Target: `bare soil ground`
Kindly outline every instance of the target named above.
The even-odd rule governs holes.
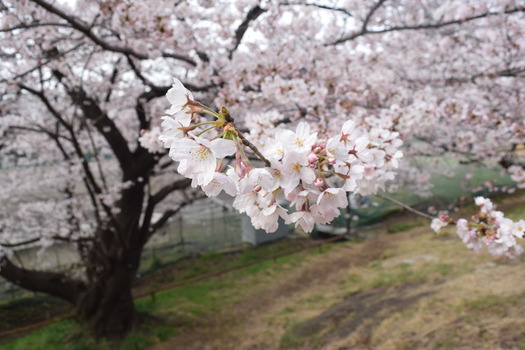
[[[388,240],[379,244],[373,240],[364,242],[361,249],[351,253],[345,249],[327,259],[323,257],[310,261],[306,267],[274,282],[240,302],[221,311],[212,319],[208,319],[169,342],[159,345],[152,349],[171,349],[175,346],[181,349],[209,349],[228,348],[228,338],[235,341],[230,345],[234,348],[242,345],[238,342],[246,343],[247,348],[254,349],[266,349],[268,344],[264,343],[258,344],[250,344],[253,336],[258,334],[249,335],[249,333],[260,333],[261,327],[266,328],[265,323],[261,324],[261,314],[277,312],[285,306],[290,300],[299,298],[303,295],[307,295],[317,288],[338,281],[342,272],[339,266],[358,265],[368,263],[380,257],[385,250],[392,242]],[[232,333],[227,335],[225,331]]]
[[[451,230],[436,236],[425,226],[394,234],[382,234],[359,243],[338,244],[325,252],[306,256],[299,267],[280,272],[281,265],[276,265],[256,281],[246,279],[245,284],[257,284],[256,290],[232,304],[227,304],[219,311],[179,330],[178,335],[166,342],[157,344],[150,349],[169,349],[324,349],[329,350],[362,349],[525,349],[525,270],[520,260],[495,259],[486,254],[477,254],[466,249]],[[505,204],[506,209],[522,204],[522,200]]]

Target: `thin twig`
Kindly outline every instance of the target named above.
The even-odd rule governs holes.
[[[237,130],[238,137],[240,138],[243,144],[249,148],[264,162],[267,167],[271,167],[271,165],[270,161],[263,156],[260,152],[255,145],[254,145],[243,136],[242,133]]]
[[[234,123],[234,119],[229,112],[226,107],[223,106],[221,109],[221,113],[224,117],[227,123],[229,123],[233,126],[236,131],[239,138],[242,142],[242,143],[253,151],[259,158],[259,159],[263,161],[267,167],[271,167],[271,165],[270,161],[263,156],[260,152],[255,145],[254,145],[249,141],[246,138],[235,125]]]
[[[406,209],[407,210],[412,212],[420,216],[422,216],[431,220],[436,218],[428,214],[422,212],[414,208],[410,207],[410,206],[395,199],[384,194],[375,194],[375,196],[380,198],[391,202]]]

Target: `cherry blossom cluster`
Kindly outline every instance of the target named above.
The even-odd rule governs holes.
[[[233,206],[250,217],[255,228],[273,232],[277,229],[279,217],[287,224],[294,223],[308,233],[312,231],[315,224],[327,224],[340,215],[340,209],[348,205],[347,192],[372,193],[384,187],[384,183],[395,176],[391,169],[397,167],[398,160],[403,154],[398,148],[401,144],[398,133],[379,129],[369,132],[351,120],[345,122],[337,133],[331,135],[312,131],[308,123],[300,121],[294,130],[276,128],[274,133],[257,146],[248,141],[236,125],[225,106],[218,112],[194,100],[192,93],[186,89],[180,81],[176,79],[166,96],[171,105],[161,125],[163,130],[159,138],[169,150],[169,156],[178,163],[178,172],[192,181],[192,187],[200,186],[207,196],[216,196],[223,191],[235,198]],[[156,140],[148,136],[152,131],[142,134],[141,145],[151,150],[156,150]],[[282,204],[285,198],[288,202],[292,213]],[[213,120],[204,119],[202,115],[211,115]]]
[[[521,189],[525,188],[525,170],[523,167],[516,165],[512,165],[507,169],[510,175],[511,179],[517,183],[517,187]]]
[[[440,233],[441,229],[447,226],[453,222],[450,217],[446,214],[440,214],[438,217],[433,219],[430,226],[436,233]]]
[[[472,216],[471,221],[462,218],[456,221],[457,234],[469,249],[479,252],[485,245],[490,253],[495,256],[499,256],[506,255],[510,257],[514,257],[524,252],[524,248],[517,243],[517,238],[523,238],[525,231],[525,220],[514,221],[505,217],[503,212],[495,210],[495,207],[491,200],[483,197],[475,197],[475,203],[480,208],[477,214]],[[446,215],[442,215],[432,220],[431,227],[436,233],[442,228],[454,223],[455,221]]]

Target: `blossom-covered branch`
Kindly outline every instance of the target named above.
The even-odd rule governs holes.
[[[485,246],[492,255],[497,256],[505,255],[510,257],[514,257],[521,254],[524,250],[522,246],[518,244],[517,238],[523,238],[525,231],[525,220],[514,221],[505,217],[503,212],[495,210],[495,206],[490,199],[482,197],[475,197],[475,203],[479,208],[479,212],[472,216],[470,221],[463,218],[455,220],[446,215],[442,215],[438,218],[433,219],[431,226],[433,230],[437,233],[444,227],[452,224],[456,224],[457,234],[470,250],[472,249],[478,252]]]
[[[278,219],[282,218],[287,223],[294,223],[309,233],[316,223],[325,225],[340,215],[340,209],[347,206],[347,192],[371,194],[383,187],[385,182],[395,177],[392,171],[403,154],[398,148],[402,143],[397,133],[382,129],[368,130],[357,125],[351,120],[346,121],[336,134],[312,132],[308,123],[300,122],[295,130],[277,129],[272,138],[258,145],[254,145],[243,136],[233,121],[226,107],[217,112],[195,100],[191,92],[186,89],[179,80],[175,79],[173,86],[167,93],[168,100],[172,105],[163,119],[163,130],[158,139],[153,138],[160,132],[156,129],[145,133],[140,139],[141,144],[152,151],[160,151],[159,140],[168,148],[170,157],[179,163],[178,172],[191,179],[193,187],[200,186],[208,196],[215,196],[224,191],[235,198],[234,207],[250,216],[254,227],[272,232],[277,229]],[[248,158],[247,152],[253,152],[264,163],[265,167],[259,167]],[[226,167],[222,165],[225,157],[235,157],[235,166]],[[287,199],[295,210],[291,212],[283,204],[283,199]],[[203,118],[210,115],[211,120]]]

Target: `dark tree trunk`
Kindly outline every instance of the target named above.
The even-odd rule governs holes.
[[[191,181],[184,179],[163,187],[156,193],[151,193],[149,178],[161,155],[153,155],[141,147],[131,150],[127,139],[115,123],[98,103],[101,99],[96,96],[91,96],[80,86],[69,85],[70,81],[58,69],[53,69],[54,78],[67,92],[73,105],[78,106],[83,118],[82,125],[89,120],[111,149],[122,172],[122,183],[127,184],[120,192],[120,199],[108,206],[99,196],[107,193],[104,172],[99,166],[100,176],[96,176],[90,168],[83,145],[77,137],[77,123],[78,119],[76,110],[72,125],[53,104],[46,95],[42,84],[41,89],[23,85],[19,87],[37,97],[57,123],[57,128],[63,129],[74,151],[70,154],[64,150],[58,135],[49,134],[67,159],[80,159],[84,173],[83,180],[91,203],[98,230],[87,240],[77,241],[72,238],[70,243],[76,246],[85,268],[85,279],[75,279],[65,273],[46,272],[26,269],[15,265],[6,257],[0,256],[0,275],[17,285],[33,291],[46,293],[66,300],[75,305],[86,326],[96,338],[122,338],[135,326],[137,319],[132,297],[132,283],[140,262],[141,251],[152,234],[174,214],[175,210],[167,210],[154,226],[151,222],[157,204],[174,191],[187,188]],[[136,112],[141,129],[148,129],[151,118],[145,105],[150,101],[165,94],[170,87],[151,86],[137,99]],[[110,82],[114,83],[120,72],[116,67]],[[39,1],[43,7],[52,12],[52,8]],[[88,153],[97,148],[91,143]],[[145,194],[145,185],[148,190]]]
[[[95,338],[122,339],[136,324],[137,319],[132,296],[132,286],[137,264],[114,263],[98,274],[97,279],[87,283],[72,279],[64,274],[51,272],[32,270],[17,267],[4,256],[1,261],[0,275],[10,281],[20,286],[36,292],[46,293],[63,299],[71,303],[76,307],[80,320]]]
[[[111,270],[105,272],[91,285],[87,289],[79,299],[78,307],[81,315],[92,334],[97,338],[108,338],[110,339],[121,338],[127,334],[135,325],[137,319],[132,296],[132,284],[135,272],[135,268],[121,264],[116,264],[111,266]]]
[[[78,298],[78,309],[88,328],[95,337],[113,339],[123,338],[136,324],[137,318],[132,296],[132,284],[140,263],[140,257],[143,245],[140,235],[139,224],[144,193],[142,184],[138,184],[122,191],[122,198],[115,204],[121,211],[114,218],[110,226],[106,228],[100,227],[96,234],[97,239],[92,247],[86,263],[88,264],[87,274],[89,282],[85,292]]]

